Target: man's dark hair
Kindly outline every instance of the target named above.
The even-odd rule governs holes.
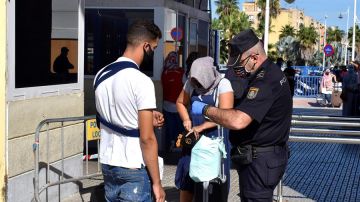
[[[161,39],[162,35],[161,31],[158,26],[151,21],[145,20],[138,20],[133,23],[129,28],[127,35],[127,43],[131,45],[136,45],[142,42],[146,41],[150,42],[156,40],[157,38]]]

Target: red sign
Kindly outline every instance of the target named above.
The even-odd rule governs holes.
[[[334,48],[329,44],[327,44],[324,48],[324,52],[327,57],[332,56],[334,53]]]
[[[171,32],[171,36],[173,39],[173,40],[177,41],[181,41],[183,38],[183,30],[181,28],[177,27],[176,27],[172,29]]]

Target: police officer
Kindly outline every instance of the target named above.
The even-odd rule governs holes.
[[[292,106],[292,101],[289,84],[281,69],[268,59],[261,42],[252,30],[248,29],[239,33],[230,42],[230,54],[229,63],[234,70],[238,71],[248,78],[248,85],[242,98],[239,102],[235,103],[234,109],[221,109],[207,105],[201,102],[194,102],[192,106],[195,113],[201,114],[215,122],[231,129],[229,137],[233,147],[231,154],[232,161],[237,167],[239,178],[241,201],[272,201],[274,189],[282,177],[286,168],[288,159],[289,152],[287,144],[291,122]]]

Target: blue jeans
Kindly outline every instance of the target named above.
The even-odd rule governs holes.
[[[102,171],[104,178],[105,198],[107,202],[123,201],[130,202],[152,202],[152,193],[151,184],[146,168],[136,169],[131,169],[113,166],[102,164]]]

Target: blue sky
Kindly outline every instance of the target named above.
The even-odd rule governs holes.
[[[348,7],[350,12],[349,19],[349,27],[352,27],[353,23],[353,16],[354,0],[296,0],[291,4],[286,3],[284,0],[281,0],[280,5],[284,8],[295,8],[299,9],[304,10],[305,15],[308,15],[321,22],[324,23],[324,16],[326,15],[328,16],[327,21],[327,26],[337,26],[341,29],[346,30],[347,10]],[[356,14],[357,12],[360,19],[360,13],[359,15],[360,9],[360,0],[357,0],[357,9]],[[213,16],[217,16],[214,14],[216,7],[214,4],[214,0],[211,0],[212,4]],[[242,11],[242,3],[245,1],[254,1],[252,0],[239,0],[239,7]],[[340,19],[338,17],[341,11],[343,14],[344,18]]]

